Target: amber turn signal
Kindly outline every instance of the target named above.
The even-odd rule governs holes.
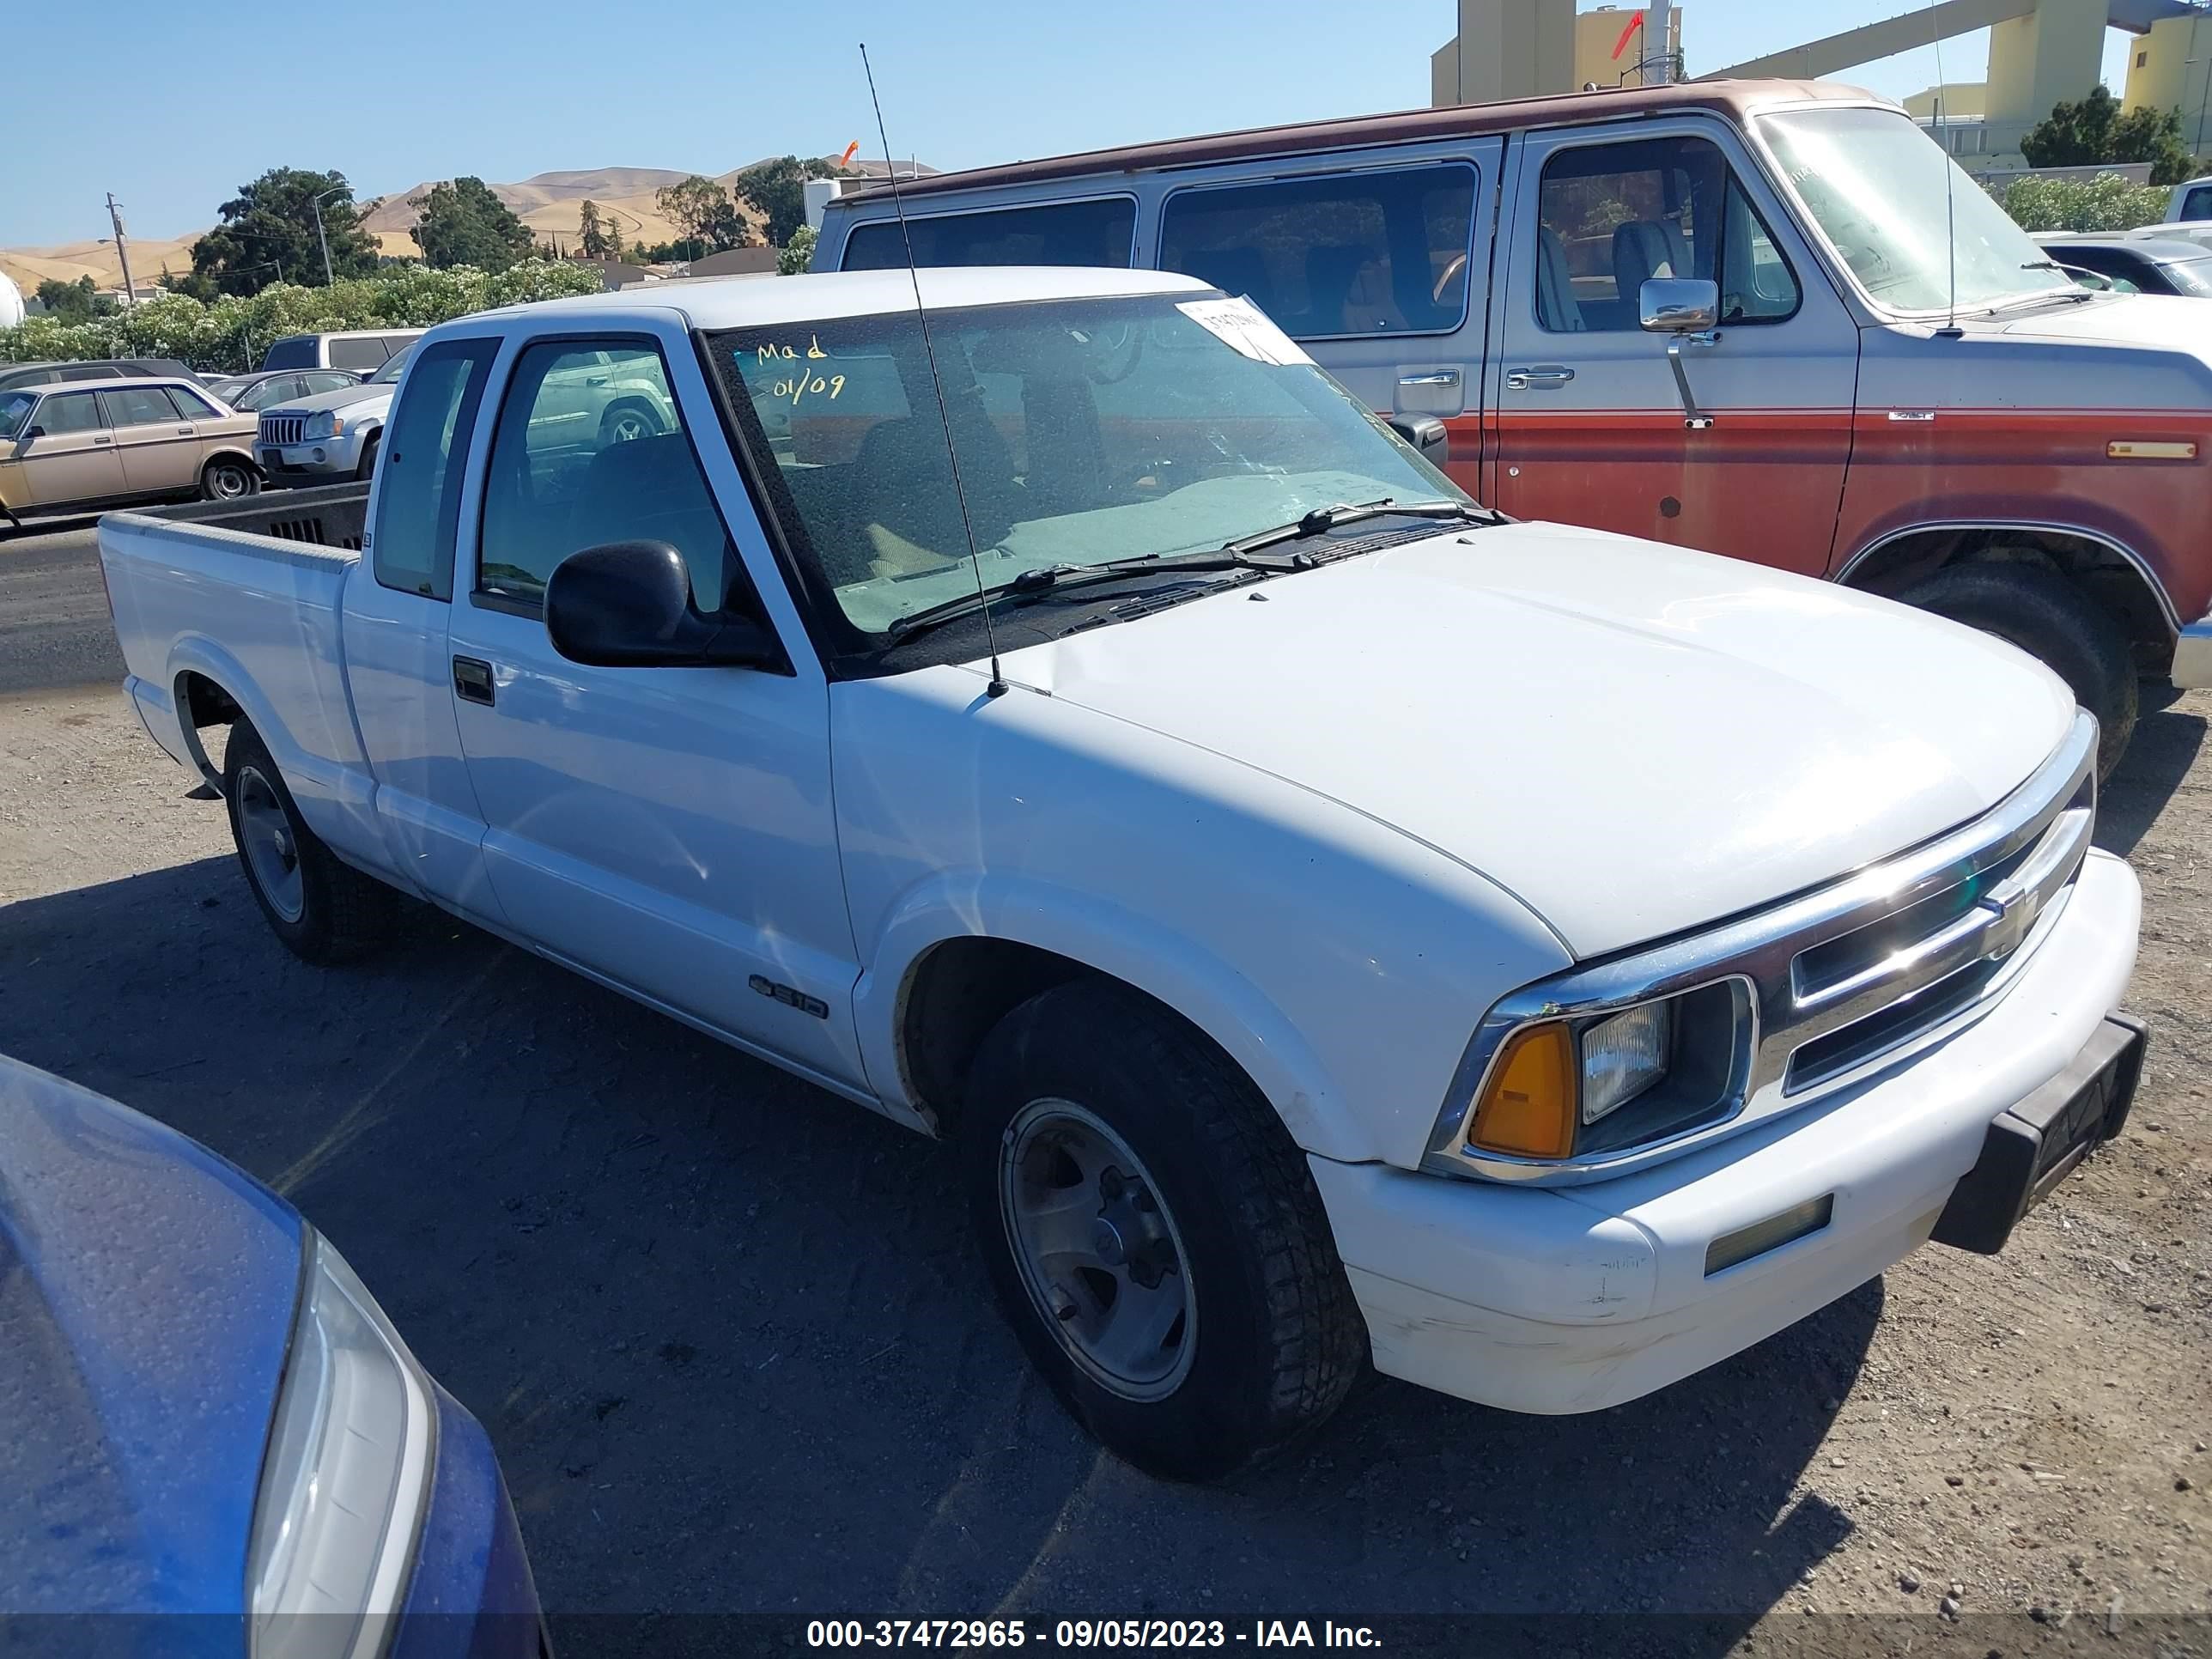
[[[1562,1158],[1571,1152],[1577,1115],[1577,1071],[1573,1036],[1565,1021],[1552,1021],[1528,1026],[1510,1037],[1491,1071],[1478,1105],[1468,1142],[1483,1150],[1531,1158]]]

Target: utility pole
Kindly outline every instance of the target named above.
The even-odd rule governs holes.
[[[1646,84],[1667,84],[1674,79],[1673,68],[1671,9],[1669,0],[1653,0],[1645,11],[1646,40],[1644,43],[1643,82]],[[1656,55],[1657,61],[1655,73],[1652,60]]]
[[[125,234],[119,216],[119,206],[111,191],[106,194],[106,206],[109,212],[120,265],[124,293],[123,303],[128,306],[135,303],[135,289],[128,259]]]
[[[321,211],[322,200],[347,187],[341,185],[314,197],[312,202],[326,287],[333,284],[334,279]]]

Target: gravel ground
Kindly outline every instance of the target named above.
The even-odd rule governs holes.
[[[2130,1129],[2033,1216],[1999,1259],[1933,1249],[1759,1347],[1655,1397],[1583,1419],[1515,1418],[1377,1381],[1304,1452],[1225,1489],[1163,1486],[1102,1455],[1036,1387],[988,1306],[941,1150],[521,953],[430,915],[373,963],[328,973],[292,961],[264,928],[230,857],[221,806],[195,800],[112,691],[47,692],[0,702],[0,1047],[177,1124],[286,1193],[349,1254],[434,1373],[487,1425],[505,1465],[548,1607],[556,1613],[778,1610],[837,1614],[1135,1613],[1231,1618],[1464,1612],[1707,1614],[1680,1646],[2116,1651],[2106,1629],[2156,1636],[2146,1653],[2211,1650],[2212,1605],[2212,696],[2154,706],[2106,803],[2099,839],[2135,862],[2148,896],[2142,959],[2129,1005],[2151,1022],[2154,1045]]]

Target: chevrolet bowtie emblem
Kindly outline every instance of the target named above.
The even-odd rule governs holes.
[[[2008,955],[2024,940],[2039,915],[2041,898],[2033,890],[2023,889],[2001,897],[1993,895],[1980,901],[1980,907],[1994,913],[1984,936],[1989,946],[1984,955],[1995,960]]]

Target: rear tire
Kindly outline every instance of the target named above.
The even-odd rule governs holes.
[[[220,456],[208,462],[200,474],[199,492],[203,500],[212,501],[239,500],[258,493],[261,486],[260,476],[252,465],[233,457]]]
[[[265,744],[251,724],[241,717],[232,726],[222,772],[227,810],[243,874],[265,919],[283,944],[303,960],[320,966],[357,956],[386,939],[400,908],[401,894],[344,864],[307,827]]]
[[[2138,719],[2137,676],[2127,641],[2116,623],[2062,575],[2039,566],[1999,562],[1951,565],[1899,595],[1902,601],[1996,635],[2038,659],[2067,682],[2080,704],[2097,717],[2100,729],[2098,770],[2100,780],[2109,775],[2124,750]]]
[[[1304,1158],[1252,1082],[1197,1031],[1146,997],[1107,981],[1079,980],[1042,993],[1010,1012],[987,1037],[973,1069],[957,1132],[973,1221],[1001,1309],[1035,1364],[1073,1415],[1111,1450],[1152,1474],[1185,1480],[1218,1478],[1280,1449],[1326,1420],[1364,1370],[1368,1336]]]

